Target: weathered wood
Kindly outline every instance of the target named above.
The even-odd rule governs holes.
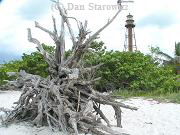
[[[86,68],[84,68],[80,69],[81,74],[91,72],[95,70],[96,70],[104,64],[102,63],[100,64],[98,64],[98,65]]]
[[[117,121],[117,127],[121,127],[122,129],[121,118],[121,112],[122,112],[119,106],[113,106],[115,112],[115,116]]]
[[[22,71],[21,72],[21,78],[24,83],[22,94],[13,112],[9,113],[8,117],[4,124],[8,124],[17,121],[27,120],[31,120],[34,124],[40,126],[46,124],[42,121],[46,120],[46,122],[52,129],[58,125],[61,130],[66,134],[73,131],[77,135],[79,134],[80,127],[77,125],[84,121],[87,125],[93,125],[98,129],[93,129],[88,126],[90,130],[94,133],[98,133],[104,130],[109,133],[106,134],[115,134],[110,129],[103,126],[98,126],[99,121],[99,117],[97,120],[93,113],[97,111],[97,115],[99,114],[102,119],[104,119],[108,126],[110,128],[110,123],[106,117],[96,103],[103,104],[112,105],[115,111],[117,122],[117,126],[121,128],[121,113],[120,106],[125,108],[134,110],[138,108],[136,108],[117,102],[110,98],[110,96],[102,94],[98,92],[93,90],[89,85],[85,84],[79,86],[79,80],[72,80],[62,85],[56,85],[54,80],[49,80],[49,78],[46,79],[35,75],[28,74]],[[81,96],[78,94],[81,93]],[[104,134],[104,132],[101,133]]]
[[[39,42],[41,41],[36,40],[38,39],[32,38],[31,31],[31,29],[30,28],[26,29],[28,30],[28,38],[29,42],[31,42],[37,45],[38,49],[42,55],[43,55],[46,62],[51,66],[53,65],[52,62],[53,61],[51,55],[47,52],[45,51],[41,43]]]
[[[87,28],[87,20],[84,24],[73,17],[68,17],[67,12],[62,4],[61,7],[59,1],[55,1],[51,0],[58,5],[59,13],[61,17],[61,29],[58,34],[57,28],[56,21],[54,17],[52,17],[53,23],[53,31],[47,29],[43,27],[36,21],[34,26],[49,34],[54,41],[56,48],[55,54],[50,54],[44,50],[43,46],[37,38],[32,38],[31,29],[28,29],[28,40],[33,43],[36,44],[39,51],[43,56],[45,60],[49,65],[49,75],[46,79],[36,75],[29,74],[24,71],[20,71],[17,75],[17,79],[13,83],[22,90],[22,93],[14,109],[14,110],[5,112],[8,114],[6,120],[2,123],[7,125],[14,122],[29,121],[38,126],[48,125],[52,129],[57,128],[61,131],[66,135],[74,134],[77,135],[82,131],[87,133],[88,132],[93,133],[99,135],[120,135],[124,133],[118,133],[110,128],[111,125],[108,119],[104,114],[100,107],[101,104],[110,105],[114,108],[117,121],[117,126],[121,128],[121,111],[120,107],[133,110],[137,110],[137,108],[115,101],[112,96],[103,94],[98,92],[93,89],[92,85],[96,82],[102,78],[92,78],[84,79],[83,76],[85,74],[89,74],[93,72],[103,64],[90,67],[80,67],[79,63],[83,56],[86,52],[90,46],[91,42],[96,39],[100,32],[102,32],[106,27],[110,25],[120,12],[120,10],[101,28],[91,36],[87,37],[90,32]],[[72,50],[72,54],[65,60],[65,26],[67,26],[68,31],[70,35],[73,45]],[[70,23],[69,19],[72,19],[76,21],[79,33],[76,39]],[[101,123],[101,118],[106,122],[107,126],[106,126]],[[0,111],[7,111],[4,109],[0,108]]]
[[[97,113],[98,114],[99,114],[102,119],[106,122],[108,127],[112,127],[111,126],[109,121],[103,113],[100,108],[100,104],[98,108],[94,102],[94,106],[93,106],[95,110]]]

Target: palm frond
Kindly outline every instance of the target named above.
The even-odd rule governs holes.
[[[174,59],[169,61],[167,60],[163,60],[163,65],[174,65],[175,62]]]
[[[175,44],[175,54],[176,56],[180,56],[180,42],[176,43]]]
[[[161,51],[160,52],[159,50],[158,55],[160,55],[165,58],[169,61],[174,61],[174,58],[167,54]]]

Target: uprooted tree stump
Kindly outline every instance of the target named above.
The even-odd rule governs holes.
[[[133,110],[137,110],[137,107],[132,107],[116,101],[109,95],[98,92],[94,90],[92,85],[101,78],[92,78],[86,77],[88,73],[92,72],[102,65],[102,64],[97,65],[92,67],[85,67],[81,66],[80,62],[84,54],[88,49],[93,41],[97,38],[98,34],[106,28],[117,16],[120,12],[122,8],[120,8],[113,18],[107,22],[107,24],[100,29],[94,34],[88,38],[85,37],[90,33],[87,29],[87,20],[84,24],[78,21],[75,18],[67,16],[67,12],[64,8],[63,5],[58,2],[54,1],[58,6],[59,11],[61,16],[61,30],[59,36],[56,26],[56,21],[54,17],[52,18],[53,22],[54,30],[53,32],[39,25],[39,23],[35,21],[35,26],[45,32],[47,32],[54,41],[56,46],[56,51],[54,55],[49,53],[45,51],[41,43],[36,39],[31,37],[31,31],[32,30],[28,29],[28,40],[33,43],[37,44],[37,48],[44,57],[45,61],[49,64],[49,75],[46,79],[36,75],[29,74],[24,71],[19,71],[18,77],[16,81],[17,85],[22,91],[22,93],[16,106],[13,110],[9,112],[7,118],[3,123],[8,125],[14,122],[27,121],[32,121],[32,123],[39,126],[48,125],[52,129],[57,128],[65,134],[73,134],[77,135],[81,132],[87,133],[91,133],[101,135],[119,135],[124,133],[117,133],[111,129],[111,125],[109,121],[104,114],[101,109],[101,104],[107,105],[111,105],[113,107],[117,121],[117,127],[121,127],[121,107]],[[73,45],[72,50],[72,54],[65,60],[65,23],[69,31]],[[69,19],[73,19],[78,23],[79,33],[76,39],[74,35],[70,24]],[[101,118],[103,119],[107,125],[102,124]]]

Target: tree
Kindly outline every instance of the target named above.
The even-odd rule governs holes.
[[[174,52],[174,57],[172,57],[168,54],[161,51],[159,47],[152,47],[150,48],[151,52],[155,54],[156,55],[158,56],[155,56],[159,58],[160,61],[161,60],[162,60],[164,65],[173,65],[178,62],[174,59],[178,56],[180,56],[180,42],[177,43],[175,43],[175,52],[174,50],[175,54]],[[160,58],[158,57],[162,57]]]
[[[176,71],[179,75],[180,73],[180,67],[179,69],[180,63],[180,42],[176,43],[175,42],[175,46],[174,57],[172,57],[166,53],[162,52],[159,47],[153,48],[155,47],[151,47],[151,52],[155,54],[156,55],[156,59],[160,61],[162,61],[164,66],[172,66],[175,70],[176,68]],[[162,58],[159,58],[160,57]]]
[[[175,60],[176,68],[175,66],[177,74],[180,74],[180,42],[176,43],[175,44]]]
[[[67,10],[64,9],[63,5],[58,2],[54,1],[57,4],[61,18],[61,28],[60,35],[57,30],[56,25],[56,21],[54,17],[52,18],[53,22],[54,29],[55,30],[51,31],[43,27],[37,22],[35,22],[35,26],[45,32],[48,33],[55,43],[55,53],[54,55],[46,51],[45,49],[38,39],[32,37],[31,33],[31,29],[28,29],[28,40],[33,43],[36,44],[39,51],[43,56],[49,67],[49,75],[46,79],[36,75],[29,74],[24,71],[20,71],[18,79],[16,81],[23,90],[22,94],[14,110],[10,112],[7,118],[4,122],[5,124],[9,124],[15,121],[30,120],[36,125],[41,125],[48,124],[52,129],[57,128],[64,132],[62,134],[73,134],[78,135],[80,131],[85,132],[89,130],[93,133],[100,135],[105,135],[103,134],[111,135],[120,134],[122,133],[117,133],[110,128],[110,122],[103,113],[100,108],[100,105],[103,104],[111,105],[114,109],[117,121],[117,126],[121,128],[121,111],[120,107],[122,107],[133,110],[137,110],[137,107],[132,107],[116,101],[112,99],[111,95],[105,95],[94,90],[92,86],[93,83],[101,78],[90,78],[85,75],[101,66],[101,64],[88,67],[84,67],[81,63],[83,57],[90,47],[92,42],[96,39],[100,32],[102,32],[106,27],[110,25],[120,12],[122,8],[101,28],[96,32],[87,38],[90,32],[87,28],[87,20],[84,24],[80,22],[75,18],[67,16]],[[73,46],[70,54],[68,57],[65,53],[65,25],[66,25],[72,40]],[[71,19],[76,21],[78,25],[79,31],[78,37],[76,39],[69,21]],[[107,126],[102,124],[100,121],[101,118],[106,122]],[[97,120],[97,115],[101,116]]]
[[[175,56],[180,56],[180,42],[176,43],[175,44]]]

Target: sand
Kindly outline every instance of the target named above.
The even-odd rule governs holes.
[[[134,135],[180,135],[180,104],[168,103],[160,103],[151,99],[146,100],[141,98],[133,98],[128,100],[124,101],[124,103],[135,106],[139,108],[138,111],[133,111],[125,109],[122,109],[123,112],[122,117],[122,123],[123,127],[122,129],[118,128],[113,128],[113,129]],[[58,132],[51,132],[51,130],[47,127],[43,127],[39,128],[30,126],[28,123],[22,123],[20,124],[12,124],[11,126],[7,127],[2,127],[0,124],[0,135],[60,135],[60,133]],[[21,93],[22,92],[16,91],[6,91],[4,92],[0,92],[0,107],[4,107],[9,108],[11,109],[13,102],[17,101]],[[107,106],[102,106],[102,110],[106,113],[105,114],[109,119],[112,125],[115,125],[116,123],[114,116],[114,112],[112,108],[111,107],[106,105]],[[5,115],[1,112],[0,111],[0,116],[4,116]]]

